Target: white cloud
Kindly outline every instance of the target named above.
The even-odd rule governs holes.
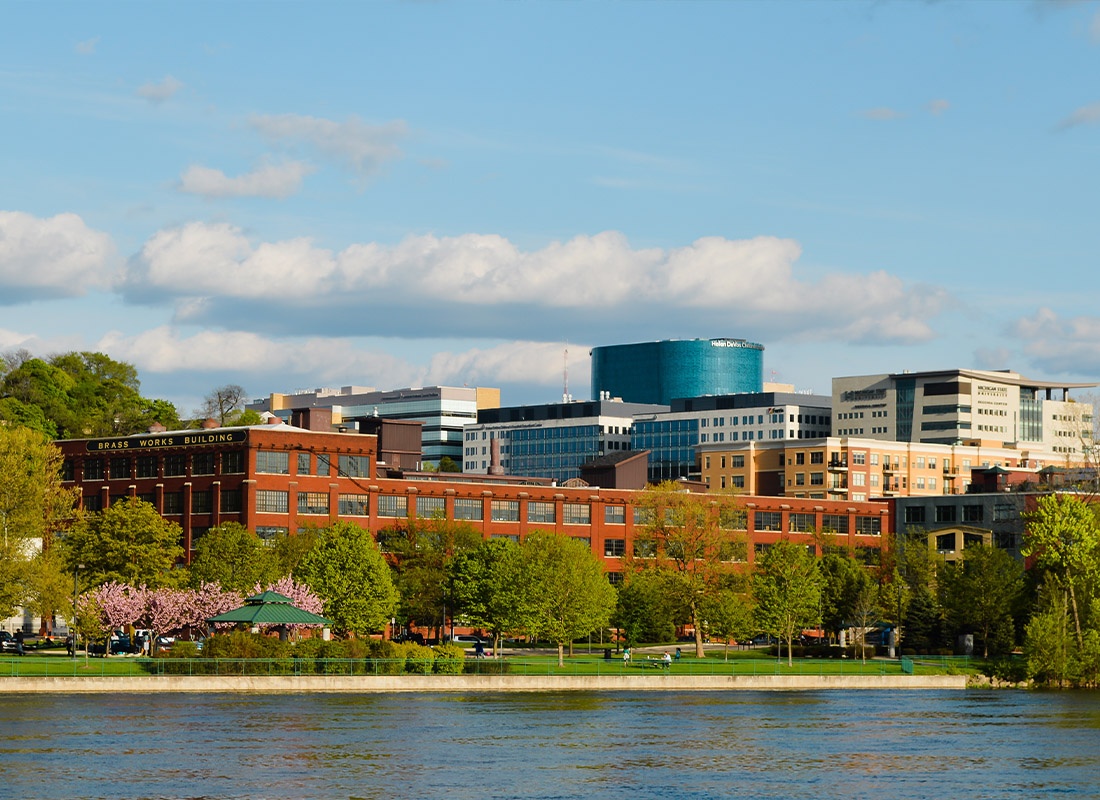
[[[1059,122],[1056,128],[1059,130],[1065,130],[1082,125],[1092,124],[1100,120],[1100,103],[1088,104],[1077,109],[1071,114]]]
[[[695,331],[699,326],[734,317],[741,324],[782,336],[825,334],[856,342],[913,342],[933,338],[929,321],[943,309],[947,293],[934,287],[911,286],[885,271],[863,274],[832,273],[810,281],[794,273],[801,249],[793,240],[762,236],[742,241],[709,236],[677,249],[632,249],[623,234],[611,231],[550,244],[540,250],[525,252],[500,235],[467,234],[455,237],[413,236],[395,245],[355,244],[336,254],[305,239],[254,243],[233,225],[196,223],[156,233],[130,262],[123,290],[132,298],[176,302],[176,320],[211,323],[222,313],[247,314],[251,303],[267,327],[282,318],[304,325],[329,326],[360,335],[433,335],[490,338],[516,334],[532,339],[563,338],[546,334],[580,325],[578,335],[592,339],[595,328],[627,322],[636,327],[650,316]]]
[[[303,162],[290,161],[276,164],[262,163],[250,172],[231,178],[220,170],[192,164],[181,176],[179,188],[182,192],[196,194],[206,197],[254,197],[285,198],[299,191],[303,178],[315,171],[312,166]]]
[[[1011,326],[1010,333],[1024,341],[1024,351],[1036,367],[1048,372],[1094,376],[1100,374],[1100,317],[1083,315],[1065,319],[1049,308],[1041,308],[1033,316],[1019,319]]]
[[[323,155],[348,165],[363,178],[374,175],[384,164],[402,157],[402,153],[397,143],[407,135],[407,125],[399,120],[379,125],[371,125],[352,115],[343,122],[295,114],[257,115],[250,118],[250,124],[271,142],[306,144],[314,148]]]
[[[77,43],[74,47],[74,51],[78,54],[83,55],[91,55],[95,53],[96,47],[101,38],[97,36]]]
[[[927,109],[933,116],[938,116],[946,112],[951,106],[950,102],[944,99],[936,99],[931,101],[927,105]]]
[[[88,228],[78,214],[66,213],[43,219],[21,212],[0,212],[0,304],[15,303],[30,299],[82,296],[89,289],[109,285],[108,267],[113,251],[113,243],[108,235]]]
[[[519,383],[549,385],[563,385],[565,377],[565,351],[568,345],[558,342],[537,342],[520,341],[504,343],[490,348],[476,348],[457,353],[441,352],[433,355],[428,371],[428,383],[452,385],[460,381],[474,385],[498,385],[504,383]],[[589,346],[574,345],[568,347],[569,356],[568,367],[571,373],[583,379],[587,385],[590,368]]]
[[[183,87],[183,83],[168,74],[160,83],[149,82],[145,83],[136,90],[136,94],[152,103],[157,104],[161,103],[169,99],[173,96]]]

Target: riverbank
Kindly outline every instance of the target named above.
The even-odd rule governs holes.
[[[36,693],[58,694],[135,693],[342,693],[457,692],[640,691],[720,691],[741,690],[764,691],[849,690],[961,690],[967,688],[967,677],[962,675],[770,675],[740,676],[666,675],[610,676],[588,675],[557,676],[517,675],[273,676],[168,676],[98,677],[16,677],[0,679],[5,694]]]

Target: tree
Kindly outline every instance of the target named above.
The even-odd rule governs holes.
[[[244,388],[236,384],[227,384],[211,390],[205,397],[199,409],[195,412],[195,416],[200,419],[215,419],[221,427],[237,424],[236,420],[243,411],[247,396]]]
[[[564,646],[575,639],[607,626],[615,601],[615,590],[608,581],[601,562],[597,560],[586,543],[571,537],[550,533],[536,532],[527,536],[521,546],[520,578],[526,594],[526,606],[530,611],[531,632],[536,637],[548,639],[557,645],[559,666],[564,666]]]
[[[460,465],[453,460],[450,456],[444,455],[440,460],[438,466],[438,472],[445,473],[460,473],[462,470]]]
[[[8,617],[26,599],[34,555],[41,549],[49,549],[51,535],[69,523],[75,513],[76,490],[63,488],[61,481],[62,453],[42,433],[23,427],[0,424],[0,617]]]
[[[821,575],[815,558],[805,546],[782,540],[770,547],[757,562],[753,582],[757,619],[760,628],[786,642],[788,651],[788,665],[792,663],[792,642],[804,627],[817,624],[820,614]]]
[[[482,627],[492,634],[494,641],[494,653],[499,653],[501,637],[506,633],[530,628],[530,611],[527,607],[521,573],[520,546],[509,538],[497,538],[483,541],[475,548],[457,553],[449,563],[447,569],[448,594],[456,613],[460,613],[473,625]]]
[[[696,657],[704,657],[701,606],[704,597],[718,588],[723,578],[733,571],[731,549],[741,542],[736,531],[744,529],[744,510],[736,506],[732,497],[688,493],[674,481],[645,489],[638,498],[637,505],[646,521],[635,533],[634,551],[624,559],[624,566],[633,571],[654,571],[662,574],[670,599],[694,628]]]
[[[370,533],[351,523],[340,521],[320,530],[316,544],[299,565],[298,578],[324,600],[324,614],[333,620],[337,632],[364,636],[383,629],[395,611],[398,599],[389,568]]]
[[[379,541],[384,542],[391,557],[401,598],[401,613],[403,620],[415,620],[419,624],[435,627],[442,633],[445,622],[443,611],[447,599],[444,595],[447,584],[447,566],[456,555],[473,550],[483,543],[483,535],[467,522],[446,520],[440,513],[430,518],[411,519],[402,528],[395,528],[379,533]],[[455,614],[454,604],[450,603],[452,618]]]
[[[821,607],[823,627],[827,633],[835,637],[853,621],[856,600],[864,590],[874,583],[873,578],[858,561],[846,554],[831,552],[826,554],[820,559],[819,566],[822,577]]]
[[[73,577],[65,572],[64,561],[58,547],[52,547],[35,554],[27,566],[25,580],[26,596],[24,600],[25,609],[42,620],[41,633],[51,633],[54,616],[60,614],[67,618],[72,618],[73,591]]]
[[[675,612],[670,606],[663,576],[654,570],[631,574],[618,588],[616,608],[612,623],[621,630],[626,647],[634,647],[641,642],[664,642],[675,638]]]
[[[228,522],[210,529],[196,542],[190,566],[190,584],[196,588],[209,582],[217,582],[226,589],[244,593],[258,583],[269,583],[283,576],[274,550],[268,547],[254,532],[235,522]]]
[[[988,546],[971,545],[964,550],[962,562],[945,567],[942,581],[944,588],[944,602],[947,618],[956,631],[972,630],[980,636],[984,658],[989,658],[991,643],[995,651],[1004,652],[1010,650],[1013,643],[1013,612],[1020,598],[1024,585],[1023,566],[1005,551]],[[994,641],[994,633],[1008,632],[1007,641]]]
[[[703,609],[706,621],[706,626],[711,636],[720,639],[724,645],[724,660],[728,660],[728,640],[745,641],[751,638],[756,631],[756,624],[751,596],[727,586],[714,594],[706,596]]]
[[[1036,510],[1023,514],[1027,525],[1021,550],[1022,555],[1035,558],[1035,565],[1054,575],[1063,591],[1067,591],[1078,647],[1084,646],[1081,606],[1089,607],[1088,591],[1095,586],[1100,570],[1100,529],[1093,509],[1077,496],[1065,494],[1051,494],[1038,499]]]
[[[161,517],[152,505],[137,499],[126,498],[113,503],[105,510],[88,514],[78,520],[62,537],[66,565],[70,572],[79,567],[90,583],[118,582],[136,586],[144,584],[154,588],[174,585],[181,576],[172,568],[184,554],[180,544],[182,533],[180,526]]]

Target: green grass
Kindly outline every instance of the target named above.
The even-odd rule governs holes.
[[[153,670],[167,674],[293,674],[290,660],[245,660],[229,659],[216,663],[206,659],[184,660],[165,659],[154,661],[133,657],[92,658],[29,654],[23,657],[9,656],[0,658],[0,686],[4,677],[110,677],[149,676]],[[786,658],[780,660],[762,650],[729,651],[726,661],[721,651],[713,651],[701,659],[686,655],[674,662],[667,674],[696,676],[717,675],[739,676],[794,675],[817,676],[902,675],[900,663],[895,660],[867,660],[810,658],[795,659],[789,667]],[[648,676],[658,678],[666,673],[655,656],[648,661],[645,654],[636,655],[631,663],[624,665],[620,655],[606,660],[598,651],[591,654],[577,652],[559,668],[556,655],[520,654],[500,660],[466,658],[465,674],[553,675]],[[915,673],[921,675],[952,674],[974,674],[980,672],[981,661],[943,657],[914,657]],[[320,672],[304,662],[300,664],[302,674],[372,674],[376,665],[359,660],[331,660]]]

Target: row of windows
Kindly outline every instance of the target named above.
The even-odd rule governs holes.
[[[136,457],[126,456],[113,456],[106,460],[99,457],[83,459],[83,481],[103,480],[105,475],[111,480],[132,480],[136,478],[183,477],[190,475],[215,475],[219,460],[217,454],[210,452],[189,454],[141,455]],[[228,451],[220,454],[221,474],[243,474],[245,470],[245,451]],[[65,460],[62,466],[62,481],[75,481],[75,464],[73,460]]]
[[[223,514],[234,514],[242,511],[242,493],[240,489],[222,489],[219,495],[219,512]],[[214,492],[208,490],[191,492],[190,505],[190,514],[212,514],[214,505]],[[183,515],[185,506],[183,491],[162,493],[162,504],[159,512],[164,515]],[[103,511],[102,498],[98,493],[83,498],[83,508],[88,511]],[[152,493],[138,493],[137,499],[155,505],[157,497]],[[110,495],[109,502],[113,504],[129,497],[129,495]]]

